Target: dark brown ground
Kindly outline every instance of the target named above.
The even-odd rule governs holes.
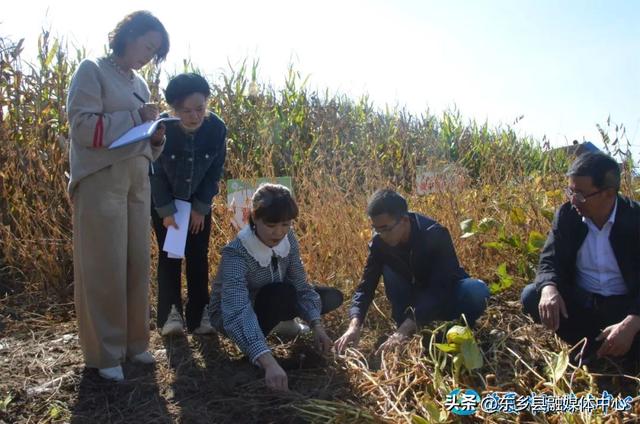
[[[158,362],[153,366],[124,364],[126,380],[121,383],[110,383],[100,378],[95,370],[85,370],[77,338],[72,304],[50,306],[32,303],[25,295],[0,300],[0,422],[145,423],[295,423],[308,422],[312,415],[299,413],[311,399],[318,406],[324,401],[337,401],[351,412],[352,416],[335,422],[360,422],[365,418],[353,419],[356,410],[366,411],[374,418],[378,413],[376,391],[363,395],[367,382],[347,370],[342,359],[324,358],[314,352],[311,338],[302,338],[286,343],[271,338],[275,353],[287,371],[292,392],[285,394],[276,394],[265,389],[261,371],[244,359],[235,346],[223,336],[187,336],[164,339],[152,329],[151,350]],[[542,353],[562,348],[552,336],[520,315],[517,302],[501,300],[514,297],[508,294],[493,299],[485,317],[480,320],[476,333],[485,357],[485,365],[479,374],[469,375],[464,382],[478,390],[501,389],[521,392],[546,390],[535,374],[546,375]],[[588,390],[590,385],[610,392],[637,395],[640,385],[637,377],[605,376],[588,379],[577,377],[573,384],[577,390]],[[372,353],[389,328],[387,324],[377,322],[363,337],[362,350],[368,354],[370,368],[381,366]],[[329,334],[335,338],[343,327],[339,320],[347,311],[342,310],[328,317]],[[601,371],[605,374],[618,374],[623,371],[608,362]],[[496,416],[492,422],[514,422],[516,417],[500,419]],[[636,422],[636,414],[626,414],[626,422]],[[535,418],[524,414],[518,419],[524,423]],[[410,411],[414,408],[408,403],[400,406]],[[538,423],[548,421],[537,416]]]

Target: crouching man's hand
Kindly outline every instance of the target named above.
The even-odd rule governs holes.
[[[353,318],[350,323],[349,327],[341,337],[337,339],[334,345],[334,348],[337,354],[341,354],[350,344],[354,347],[358,344],[361,334],[361,329],[360,320],[357,318]]]
[[[569,317],[568,315],[565,303],[560,293],[555,285],[548,285],[543,287],[538,308],[541,322],[544,326],[553,331],[557,331],[560,324],[560,316],[561,312],[565,319]]]
[[[603,342],[597,352],[597,357],[610,356],[623,356],[628,352],[638,331],[640,331],[640,317],[636,315],[629,315],[624,320],[619,323],[606,327],[595,340]]]
[[[416,331],[417,327],[415,321],[409,318],[407,318],[398,328],[384,343],[380,345],[376,352],[378,354],[392,350],[406,343],[410,338],[412,334]]]

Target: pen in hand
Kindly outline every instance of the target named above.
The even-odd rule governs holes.
[[[144,104],[139,110],[140,116],[143,121],[152,121],[156,119],[158,114],[158,108],[156,104],[152,103],[147,103],[140,95],[133,91],[134,98],[135,97]]]
[[[135,92],[133,92],[133,94],[136,98],[137,99],[143,103],[144,104],[146,104],[146,102],[140,95]]]

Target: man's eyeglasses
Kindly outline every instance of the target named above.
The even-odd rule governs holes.
[[[399,219],[392,224],[392,225],[379,228],[377,228],[372,225],[371,227],[374,232],[381,235],[386,234],[390,232],[400,223],[400,219]]]
[[[585,195],[579,192],[575,192],[570,188],[565,188],[565,192],[566,196],[570,199],[572,199],[579,203],[585,203],[588,198],[596,195],[606,190],[608,188],[606,187],[601,189],[587,195]]]

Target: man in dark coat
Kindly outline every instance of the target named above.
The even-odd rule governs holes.
[[[640,308],[640,204],[619,194],[620,182],[620,168],[612,158],[602,153],[589,153],[581,154],[572,164],[568,173],[569,184],[566,193],[569,199],[557,212],[541,255],[535,281],[524,288],[521,298],[525,312],[570,344],[574,344],[586,338],[586,345],[579,349],[584,354],[574,359],[587,363],[596,357],[613,356],[627,356],[637,360],[639,354]]]
[[[395,191],[384,189],[376,192],[369,201],[367,211],[374,233],[369,246],[369,253],[361,281],[353,296],[350,311],[350,325],[346,332],[335,343],[336,351],[340,354],[348,344],[357,344],[365,316],[372,301],[381,275],[384,281],[385,293],[391,305],[391,314],[397,326],[396,330],[379,348],[385,350],[406,341],[417,328],[435,320],[454,320],[464,313],[468,323],[472,326],[485,309],[489,291],[484,282],[470,278],[460,265],[448,230],[431,218],[408,211],[407,201]]]

